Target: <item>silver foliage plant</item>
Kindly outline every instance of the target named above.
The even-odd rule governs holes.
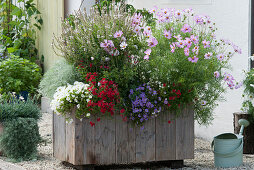
[[[99,8],[95,6],[90,9],[90,12],[89,16],[85,11],[76,11],[75,15],[70,15],[62,24],[62,28],[63,30],[61,36],[54,38],[52,46],[57,54],[64,57],[68,62],[78,64],[82,63],[85,65],[90,63],[92,59],[93,65],[99,65],[109,61],[111,66],[116,67],[120,66],[117,64],[124,62],[123,56],[130,55],[128,51],[131,51],[137,54],[141,51],[136,47],[141,47],[142,45],[136,43],[141,43],[144,37],[136,34],[133,30],[133,22],[132,15],[128,12],[126,12],[126,6],[118,4],[110,6],[110,9],[103,7]],[[128,46],[128,50],[122,51],[116,56],[107,55],[104,49],[99,45],[106,40],[110,40],[114,39],[114,34],[119,30],[123,32],[123,36],[124,40],[120,40],[119,39],[120,43],[127,40]]]
[[[56,91],[57,88],[68,84],[72,84],[77,80],[78,80],[80,76],[79,75],[76,70],[74,66],[70,64],[64,59],[61,59],[55,63],[44,75],[39,85],[39,93],[40,93],[45,97],[49,97],[47,98],[53,99],[53,96]]]

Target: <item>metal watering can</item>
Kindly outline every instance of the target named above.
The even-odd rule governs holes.
[[[214,153],[214,159],[215,167],[223,168],[238,167],[242,165],[243,161],[243,133],[244,127],[248,127],[249,123],[250,122],[244,119],[240,119],[238,122],[241,126],[240,132],[239,135],[231,133],[224,133],[214,137],[214,139],[211,145],[212,149]]]

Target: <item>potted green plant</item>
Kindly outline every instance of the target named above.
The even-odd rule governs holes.
[[[249,126],[245,128],[244,133],[244,144],[243,153],[248,154],[253,154],[254,152],[254,132],[253,134],[254,128],[254,97],[253,99],[254,93],[254,70],[253,68],[246,72],[246,77],[244,81],[243,80],[244,90],[244,95],[243,93],[244,100],[242,104],[242,109],[240,110],[244,111],[239,113],[234,113],[234,129],[235,133],[239,133],[240,129],[240,125],[238,124],[238,120],[242,119],[246,119],[250,121],[251,122]]]
[[[216,102],[221,99],[221,95],[226,89],[225,83],[230,89],[238,88],[239,84],[235,80],[232,75],[225,71],[228,67],[229,61],[235,53],[241,53],[240,48],[228,40],[217,40],[215,34],[216,29],[210,18],[204,15],[195,15],[192,9],[178,10],[168,8],[164,9],[153,8],[149,12],[153,17],[151,21],[158,21],[151,23],[146,22],[145,17],[139,12],[133,13],[126,11],[126,5],[115,5],[104,7],[96,6],[91,9],[90,15],[85,15],[79,11],[65,20],[62,25],[63,31],[60,37],[55,38],[53,45],[69,63],[75,65],[81,76],[81,80],[72,84],[67,84],[57,88],[50,106],[58,115],[54,114],[54,156],[59,159],[77,165],[99,164],[103,165],[114,164],[123,164],[169,160],[173,161],[194,158],[194,117],[202,124],[209,124],[213,118],[213,110],[216,106]]]
[[[35,93],[40,81],[41,77],[41,70],[38,65],[26,59],[21,58],[17,56],[11,55],[9,58],[4,60],[0,62],[0,92],[1,94],[10,92],[14,92],[18,95],[20,94],[27,97],[27,93]]]

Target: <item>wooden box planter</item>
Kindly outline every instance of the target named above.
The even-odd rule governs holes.
[[[174,115],[169,113],[162,114],[155,119],[150,120],[145,123],[143,131],[137,127],[133,128],[129,122],[123,122],[121,116],[117,115],[112,120],[104,118],[99,122],[93,121],[97,124],[92,128],[88,120],[81,121],[75,118],[72,124],[67,124],[62,116],[54,114],[53,119],[53,147],[54,157],[62,161],[68,162],[74,165],[110,165],[114,164],[118,165],[125,164],[129,164],[175,160],[194,159],[194,115],[192,110],[184,109],[182,115],[176,119]],[[172,121],[169,125],[168,120]],[[75,116],[73,112],[71,116]]]
[[[250,123],[250,125],[248,127],[244,128],[243,137],[244,135],[244,142],[243,153],[246,154],[254,154],[254,123]],[[240,126],[238,123],[238,120],[243,119],[250,120],[249,116],[251,115],[244,113],[234,113],[234,133],[238,134],[240,130],[241,127]]]

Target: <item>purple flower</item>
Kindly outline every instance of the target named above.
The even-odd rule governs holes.
[[[206,48],[210,47],[210,41],[203,40],[205,41],[202,41],[204,48]]]
[[[100,43],[100,47],[105,48],[109,47],[108,46],[108,40],[104,40],[104,42]]]
[[[234,80],[234,78],[231,74],[227,73],[225,73],[224,78],[225,81],[230,81]]]
[[[148,42],[148,46],[151,47],[155,47],[158,43],[157,39],[155,37],[151,37],[146,41]]]
[[[197,36],[191,35],[190,37],[194,44],[198,44],[199,42],[199,40]]]
[[[199,46],[195,46],[192,50],[192,52],[196,54],[197,55],[199,51]]]
[[[220,77],[220,73],[217,71],[214,72],[214,77],[219,78]]]
[[[188,9],[184,9],[184,12],[189,15],[195,14],[194,13],[194,12],[192,8],[186,8]]]
[[[222,54],[218,54],[217,57],[218,60],[222,61],[224,59],[224,55]]]
[[[182,15],[182,12],[180,10],[176,10],[178,11],[175,11],[175,17],[178,19],[180,19]]]
[[[188,24],[184,24],[184,25],[181,29],[182,32],[185,33],[193,31],[192,30],[192,29]]]
[[[231,80],[227,82],[228,87],[231,89],[233,89],[235,85],[233,81]]]
[[[159,7],[155,6],[153,8],[149,10],[150,15],[151,14],[155,14],[158,8]]]
[[[236,53],[242,54],[242,52],[241,48],[237,47],[239,46],[233,45],[233,48]]]
[[[192,40],[190,38],[186,38],[184,42],[185,42],[185,45],[189,48],[190,48],[192,44]]]
[[[146,26],[143,32],[143,33],[148,39],[151,35],[152,37],[152,34],[151,27],[147,26],[147,28]]]
[[[117,31],[114,35],[114,38],[118,38],[122,36],[123,32],[120,30],[121,31]]]
[[[197,63],[197,62],[199,58],[198,58],[195,56],[191,57],[189,57],[188,60],[193,63]]]
[[[150,55],[151,53],[151,49],[147,49],[144,53],[147,55]]]
[[[213,53],[209,52],[204,55],[205,59],[211,59],[209,58],[213,55],[211,54]]]
[[[172,36],[175,38],[179,41],[183,40],[182,39],[181,35],[180,34],[176,36]]]
[[[243,84],[243,82],[238,83],[238,81],[235,86],[235,90],[236,89],[240,88]]]
[[[168,105],[168,102],[166,98],[164,101],[165,106],[167,103]]]
[[[168,39],[171,39],[171,35],[172,36],[170,31],[165,30],[164,32],[164,36]]]
[[[194,17],[194,19],[196,23],[201,25],[204,24],[205,20],[204,22],[204,16],[202,15],[198,15]]]
[[[184,41],[182,40],[178,41],[180,42],[176,42],[177,47],[182,48],[184,48]]]
[[[149,55],[145,55],[144,58],[144,60],[149,60],[150,55],[149,57]]]
[[[161,101],[161,97],[158,97],[158,100]]]
[[[148,113],[150,111],[147,109],[145,109],[145,112]]]
[[[176,46],[175,48],[175,43],[174,43],[170,45],[171,51],[173,54],[175,52]]]
[[[134,29],[134,32],[138,34],[140,33],[141,27],[137,25]]]
[[[189,56],[189,48],[186,47],[184,50],[185,56]]]

